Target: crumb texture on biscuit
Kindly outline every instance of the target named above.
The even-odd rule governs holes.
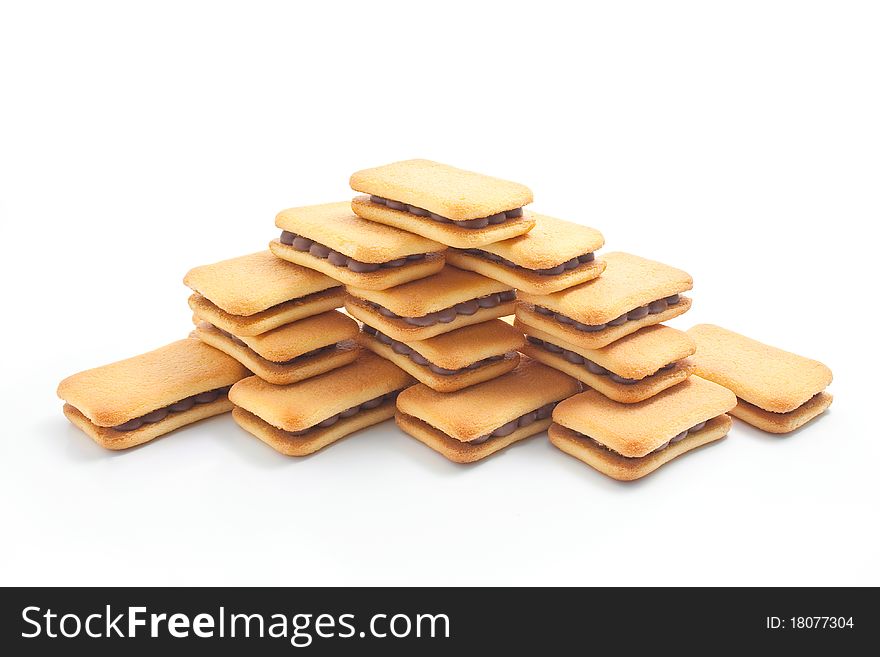
[[[539,362],[523,357],[517,369],[494,379],[451,393],[439,393],[422,384],[411,387],[400,394],[397,401],[398,409],[431,425],[452,438],[465,442],[485,435],[510,421],[545,405],[572,396],[581,390],[580,383],[571,377]]]
[[[433,363],[447,369],[459,369],[482,359],[512,351],[518,351],[524,344],[524,335],[509,324],[499,319],[491,319],[484,322],[460,328],[428,339],[412,341],[407,344]]]
[[[242,336],[241,340],[251,349],[261,357],[274,362],[283,362],[297,357],[315,349],[346,340],[354,339],[358,333],[358,323],[350,317],[336,310],[333,310],[296,321],[257,336]]]
[[[446,246],[430,239],[386,225],[361,218],[353,212],[349,201],[293,208],[281,211],[276,217],[276,226],[293,233],[299,234],[362,262],[383,263],[409,255],[442,251]]]
[[[623,404],[610,399],[595,390],[588,390],[559,404],[553,412],[554,422],[599,441],[625,457],[640,457],[646,455],[679,433],[702,422],[728,412],[736,406],[736,396],[724,387],[693,375],[684,381],[636,404]]]
[[[614,252],[603,255],[606,267],[602,275],[588,282],[548,295],[533,295],[525,292],[520,295],[522,301],[545,307],[588,325],[598,325],[611,321],[626,312],[654,301],[692,289],[693,281],[690,275],[683,271],[665,264],[623,252]]]
[[[59,397],[77,409],[96,426],[112,427],[175,403],[192,395],[232,385],[251,373],[232,357],[194,338],[187,338],[134,357],[78,373],[66,378],[59,384],[57,392]]]
[[[716,325],[700,324],[689,329],[688,333],[697,343],[697,352],[694,358],[697,374],[732,390],[738,397],[767,411],[782,413],[792,411],[823,390],[832,382],[832,371],[822,363],[760,342]]]
[[[357,360],[350,364],[294,384],[281,386],[270,384],[255,376],[242,380],[230,390],[229,397],[233,403],[259,417],[274,427],[287,431],[299,431],[310,427],[357,404],[400,389],[415,383],[415,379],[394,364],[368,351],[362,351]]]
[[[350,176],[350,185],[353,190],[417,206],[453,220],[467,220],[485,217],[504,211],[522,207],[533,201],[533,193],[525,185],[423,159],[413,159],[359,171]]]
[[[547,269],[563,263],[575,257],[599,250],[604,244],[604,238],[601,232],[592,228],[546,215],[531,212],[530,216],[535,220],[535,226],[526,234],[486,245],[483,250],[503,257],[518,265],[531,269]]]
[[[279,259],[267,250],[193,268],[185,276],[183,283],[227,313],[240,316],[249,316],[290,300],[325,290],[340,285],[337,281],[317,271]]]

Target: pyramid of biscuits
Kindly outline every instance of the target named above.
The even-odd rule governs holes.
[[[625,252],[597,253],[605,243],[600,230],[532,211],[533,192],[525,185],[426,160],[408,160],[359,171],[350,176],[353,200],[281,210],[275,218],[276,238],[262,251],[195,267],[184,276],[194,328],[189,337],[141,355],[70,376],[58,386],[67,418],[105,448],[125,450],[202,419],[230,411],[236,424],[285,456],[309,455],[358,430],[393,418],[402,431],[454,462],[472,463],[546,430],[552,445],[616,480],[638,479],[681,454],[725,437],[735,416],[767,432],[789,433],[821,414],[830,404],[831,370],[819,363],[707,324],[682,332],[663,323],[689,311],[692,277],[681,269]]]

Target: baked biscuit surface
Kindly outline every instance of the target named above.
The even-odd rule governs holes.
[[[428,160],[413,159],[355,172],[349,180],[353,190],[417,206],[455,221],[468,220],[486,217],[503,211],[519,208],[532,202],[533,198],[531,190],[524,185],[461,169]]]
[[[371,263],[383,263],[410,255],[443,251],[446,247],[436,241],[383,224],[366,220],[353,213],[349,201],[286,209],[276,216],[276,226],[293,233],[300,234],[359,261]]]
[[[777,413],[784,413],[792,411],[826,388],[832,381],[832,371],[821,362],[800,356],[765,344],[715,325],[701,324],[688,329],[688,333],[697,343],[697,352],[694,359],[697,374],[729,388],[740,398],[765,410]]]
[[[75,374],[63,380],[58,386],[57,395],[76,409],[91,422],[100,427],[113,427],[156,410],[170,405],[196,394],[229,386],[250,374],[246,368],[233,358],[193,338],[187,338],[134,357]]]
[[[686,380],[643,401],[633,404],[624,404],[613,401],[593,389],[570,398],[559,404],[553,412],[554,422],[594,439],[626,457],[643,457],[681,432],[710,419],[728,412],[736,406],[736,396],[724,387],[696,376],[690,376]]]
[[[183,283],[227,313],[240,316],[249,316],[290,300],[338,286],[339,282],[321,273],[277,258],[268,250],[193,268],[185,276]]]
[[[431,362],[448,369],[459,369],[479,360],[519,349],[525,343],[522,333],[500,319],[493,319],[466,327],[428,339],[410,343],[411,347],[424,356]]]
[[[486,245],[483,250],[504,257],[516,264],[531,269],[547,269],[558,265],[578,256],[597,251],[604,245],[604,237],[598,230],[539,213],[531,212],[530,216],[536,221],[534,228],[524,235]]]

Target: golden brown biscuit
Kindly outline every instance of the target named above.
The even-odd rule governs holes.
[[[233,418],[238,425],[277,451],[287,456],[307,456],[359,430],[379,423],[393,417],[395,410],[394,400],[386,400],[376,408],[364,410],[349,418],[341,419],[329,427],[312,429],[307,435],[296,436],[275,427],[253,414],[239,407],[235,407],[232,412]]]
[[[111,450],[123,450],[145,443],[183,427],[213,416],[229,412],[234,405],[223,395],[215,401],[196,405],[185,411],[170,413],[163,419],[154,423],[147,423],[132,431],[122,431],[93,424],[85,415],[68,403],[63,404],[63,412],[70,422],[89,436],[101,447]]]
[[[640,458],[626,458],[585,438],[572,430],[555,423],[550,425],[548,432],[550,442],[562,451],[578,459],[611,478],[621,481],[632,481],[645,476],[676,457],[709,443],[719,440],[727,434],[731,425],[730,417],[723,414],[708,421],[703,429],[689,434],[682,440],[663,449]]]
[[[421,384],[405,389],[397,399],[397,410],[428,424],[452,439],[473,446],[510,435],[518,429],[529,427],[537,421],[547,419],[552,408],[557,402],[578,392],[581,387],[577,381],[547,366],[524,357],[516,369],[494,379],[451,393],[441,393]]]
[[[93,424],[100,427],[114,427],[177,403],[198,394],[227,387],[250,374],[239,362],[218,350],[191,337],[134,357],[78,373],[64,379],[58,386],[57,393],[59,397],[75,408]]]
[[[346,294],[342,285],[273,306],[264,311],[247,316],[238,316],[227,313],[197,293],[191,295],[188,301],[191,309],[201,319],[227,332],[240,337],[258,335],[292,322],[293,322],[343,306]]]
[[[282,326],[257,336],[244,336],[239,339],[249,348],[262,358],[277,363],[286,362],[325,346],[356,338],[359,332],[357,322],[345,314],[332,310]]]
[[[647,315],[637,320],[630,320],[621,325],[608,327],[598,331],[591,332],[579,330],[572,325],[560,322],[555,317],[539,313],[535,305],[518,301],[515,308],[516,317],[522,322],[533,327],[537,327],[549,334],[555,336],[584,349],[600,349],[642,329],[674,318],[686,312],[691,306],[691,298],[680,296],[678,302],[660,313]]]
[[[356,360],[360,352],[360,346],[354,341],[349,339],[323,348],[312,354],[304,354],[294,358],[287,362],[273,362],[262,357],[236,337],[225,333],[205,322],[199,322],[193,336],[235,358],[256,375],[269,383],[280,385],[292,384],[346,365]]]
[[[465,170],[423,159],[414,159],[358,171],[350,177],[351,188],[356,191],[400,202],[422,208],[454,221],[471,220],[490,216],[500,212],[517,209],[532,202],[534,196],[529,188],[521,184]]]
[[[665,300],[679,295],[693,287],[693,279],[680,269],[631,254],[618,252],[605,255],[605,270],[599,278],[553,294],[539,295],[524,292],[520,297],[522,301],[544,308],[587,326],[595,327],[628,319],[633,323],[634,318],[644,316],[658,318],[666,308]],[[648,309],[649,304],[656,304],[655,308]]]
[[[691,431],[697,433],[708,420],[726,413],[736,405],[736,397],[728,389],[696,376],[691,376],[683,382],[644,401],[634,404],[624,404],[611,400],[595,390],[589,390],[560,403],[553,412],[553,421],[594,440],[625,457],[638,459],[681,440]]]
[[[597,230],[545,215],[531,213],[536,222],[534,228],[524,235],[486,245],[481,248],[463,250],[453,249],[447,252],[447,262],[455,266],[476,272],[509,284],[516,288],[534,294],[549,294],[596,278],[605,270],[605,262],[594,258],[594,253],[605,243],[602,234]]]
[[[411,232],[450,246],[461,248],[478,247],[524,234],[531,230],[535,223],[529,213],[524,213],[521,217],[506,219],[503,223],[487,225],[483,228],[466,228],[458,226],[454,222],[444,223],[425,217],[416,216],[408,212],[393,209],[373,202],[367,196],[356,196],[351,203],[351,209],[359,216],[365,219]]]
[[[308,268],[280,260],[267,250],[194,268],[185,275],[184,283],[220,310],[233,316],[250,316],[263,312],[290,301],[339,286],[338,281]]]
[[[256,377],[250,377],[241,381],[230,390],[229,397],[234,404],[257,416],[272,426],[287,432],[308,431],[330,418],[345,419],[337,416],[365,402],[373,401],[400,390],[414,383],[414,379],[392,363],[364,350],[357,360],[348,365],[294,384],[282,386],[272,385]]]
[[[792,432],[823,413],[832,404],[833,396],[826,392],[821,392],[794,410],[784,413],[779,413],[767,411],[747,402],[742,399],[738,399],[737,406],[731,410],[730,414],[747,423],[757,428],[770,433],[781,434]]]
[[[691,328],[688,333],[697,343],[697,353],[694,358],[696,373],[731,390],[747,404],[731,413],[747,422],[756,421],[755,426],[774,433],[785,433],[795,429],[823,412],[832,403],[831,395],[819,395],[832,381],[832,371],[822,363],[765,344],[715,325],[701,324]]]

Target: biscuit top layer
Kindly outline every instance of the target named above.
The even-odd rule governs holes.
[[[275,225],[282,229],[308,238],[358,261],[370,263],[382,263],[409,255],[442,251],[446,246],[427,238],[376,222],[364,219],[353,213],[349,201],[286,209],[276,216]]]
[[[663,325],[656,325],[643,328],[604,347],[597,349],[586,349],[517,319],[514,325],[525,333],[552,343],[581,355],[591,361],[623,377],[634,379],[641,379],[657,372],[660,368],[693,355],[696,349],[695,343],[685,332]]]
[[[184,284],[226,312],[238,316],[249,316],[284,302],[338,286],[339,282],[319,272],[279,259],[267,250],[193,268],[184,276]]]
[[[689,290],[694,286],[691,276],[682,270],[651,260],[623,252],[616,252],[603,255],[607,266],[603,274],[594,280],[548,295],[537,295],[519,292],[520,300],[547,308],[588,325],[598,325],[611,321],[626,312],[654,301]]]
[[[452,393],[439,393],[422,384],[407,389],[398,397],[397,406],[400,411],[422,420],[453,438],[466,442],[488,434],[502,425],[544,405],[573,395],[580,390],[580,384],[574,379],[554,369],[523,356],[517,369],[494,379]]]
[[[696,376],[692,376],[684,381],[646,400],[631,405],[613,401],[595,390],[589,390],[564,401],[557,406],[553,413],[554,422],[592,438],[624,456],[639,457],[646,455],[678,434],[698,424],[727,412],[737,405],[736,396],[728,389]]]
[[[58,396],[76,408],[96,426],[113,427],[199,393],[229,386],[251,373],[232,357],[193,338],[175,342],[144,354],[72,375],[61,382],[57,390]]]
[[[398,201],[425,209],[454,221],[478,219],[523,206],[533,201],[533,195],[530,189],[524,185],[460,169],[428,160],[414,159],[360,171],[353,174],[350,179],[350,186],[356,191]]]
[[[530,216],[537,221],[532,230],[523,235],[483,246],[479,249],[501,256],[514,263],[528,269],[548,269],[574,258],[600,249],[604,243],[604,237],[598,230],[545,215],[532,212]]]
[[[715,325],[701,324],[690,328],[688,333],[697,343],[697,352],[694,359],[697,374],[710,379],[730,389],[739,397],[765,410],[780,413],[792,411],[826,388],[832,382],[832,371],[820,362],[773,347]]]
[[[511,286],[469,271],[462,270],[451,266],[445,266],[440,272],[434,275],[394,287],[387,290],[375,291],[347,286],[348,292],[355,297],[376,303],[404,317],[418,317],[454,306],[455,304],[495,293],[511,290]]]
[[[354,338],[358,335],[358,323],[350,317],[334,310],[326,312],[296,321],[256,336],[241,336],[239,339],[260,356],[274,362],[284,362],[321,347]]]
[[[360,403],[403,388],[414,383],[415,379],[389,361],[369,352],[363,352],[354,362],[326,373],[289,385],[276,385],[270,384],[255,376],[242,380],[229,391],[229,399],[235,404],[256,415],[271,425],[286,431],[301,431]]]
[[[496,319],[464,327],[427,339],[406,343],[431,362],[447,369],[459,369],[479,360],[517,350],[525,344],[523,334],[504,321]]]

